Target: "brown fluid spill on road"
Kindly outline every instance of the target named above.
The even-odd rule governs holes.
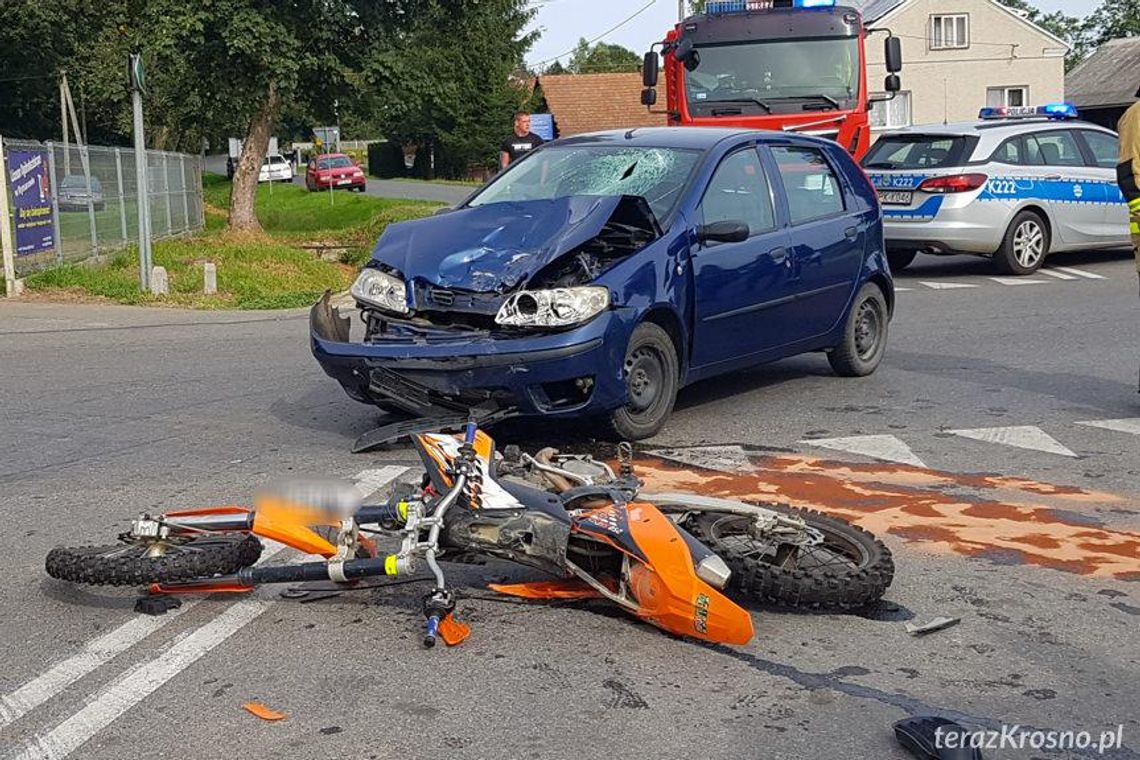
[[[1140,578],[1140,532],[1103,528],[1097,515],[1072,511],[1075,505],[1118,505],[1124,501],[1120,496],[1017,478],[937,472],[907,465],[843,463],[805,456],[748,454],[746,466],[733,473],[694,466],[694,451],[684,455],[685,464],[663,455],[639,458],[637,475],[646,481],[645,491],[685,491],[746,501],[774,501],[818,510],[844,517],[875,533],[895,535],[930,550],[988,557],[996,561],[1036,565],[1084,575],[1116,577],[1123,580]]]

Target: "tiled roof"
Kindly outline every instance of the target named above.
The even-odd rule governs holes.
[[[1090,56],[1065,76],[1065,98],[1080,108],[1129,105],[1135,101],[1135,95],[1140,84],[1140,38],[1134,37],[1113,40],[1103,44]]]
[[[603,74],[547,75],[539,77],[539,83],[558,128],[560,137],[608,129],[659,126],[666,126],[666,115],[650,113],[640,102],[642,83],[640,73],[607,73]],[[663,110],[664,87],[659,89],[660,102],[653,110]]]
[[[864,22],[869,25],[881,18],[906,1],[904,0],[845,0],[839,4],[856,8],[863,14]]]

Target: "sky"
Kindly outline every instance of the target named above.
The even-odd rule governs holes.
[[[542,30],[542,36],[526,58],[532,66],[560,57],[564,64],[580,38],[594,39],[642,9],[646,9],[620,28],[603,37],[602,41],[620,44],[640,54],[645,52],[653,42],[661,40],[666,32],[677,20],[678,0],[531,0],[540,10],[532,26]],[[1099,5],[1100,0],[1029,0],[1037,7],[1046,12],[1061,10],[1070,15],[1086,16]]]

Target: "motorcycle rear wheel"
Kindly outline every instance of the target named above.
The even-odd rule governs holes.
[[[53,578],[82,584],[120,586],[135,586],[202,579],[207,580],[216,575],[227,575],[257,562],[262,550],[262,544],[256,536],[249,534],[218,534],[204,536],[181,542],[127,541],[114,545],[75,547],[56,547],[49,552],[45,561],[46,572]]]
[[[803,520],[824,538],[814,547],[761,540],[751,536],[752,518],[738,514],[703,512],[690,519],[685,527],[726,562],[732,571],[731,586],[760,603],[799,609],[826,610],[846,610],[862,608],[879,601],[893,580],[894,565],[890,550],[870,533],[843,520],[811,510],[765,504],[765,508],[780,511]]]

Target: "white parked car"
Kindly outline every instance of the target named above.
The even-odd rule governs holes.
[[[269,155],[261,168],[259,175],[259,182],[292,182],[294,176],[293,167],[289,161],[279,154]]]

